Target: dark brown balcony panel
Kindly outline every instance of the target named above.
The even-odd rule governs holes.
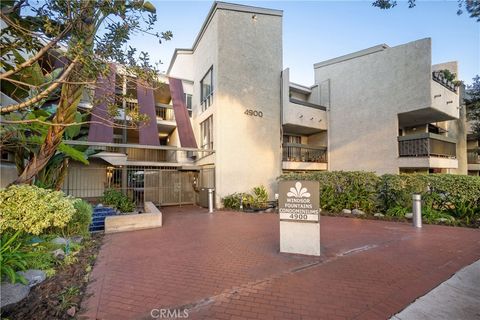
[[[438,157],[456,159],[456,143],[455,139],[432,133],[418,133],[420,134],[415,134],[403,136],[399,136],[398,139],[399,157]]]

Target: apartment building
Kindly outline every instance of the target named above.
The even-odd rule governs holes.
[[[221,207],[221,198],[235,192],[245,192],[258,185],[266,186],[272,199],[276,190],[276,179],[282,172],[332,170],[366,170],[380,174],[410,172],[469,174],[479,174],[478,142],[469,134],[458,88],[443,77],[443,69],[458,74],[456,62],[435,65],[431,63],[431,39],[422,39],[392,48],[384,44],[315,64],[313,68],[315,79],[313,86],[290,82],[289,68],[284,68],[282,60],[282,11],[215,1],[191,48],[175,50],[166,75],[159,75],[159,84],[155,89],[142,86],[118,66],[114,77],[103,90],[114,90],[119,113],[115,121],[127,124],[129,120],[125,110],[131,109],[148,114],[151,121],[140,129],[111,128],[107,124],[90,127],[87,142],[70,141],[71,145],[86,144],[98,152],[90,159],[90,165],[72,164],[63,189],[70,194],[91,199],[99,198],[105,189],[111,187],[122,189],[137,202],[150,201],[160,205],[195,203],[202,202],[203,188],[215,188],[215,204]],[[105,112],[105,106],[95,104],[86,96],[81,107],[92,112],[92,118]],[[6,164],[2,162],[2,186],[14,174],[6,172]]]

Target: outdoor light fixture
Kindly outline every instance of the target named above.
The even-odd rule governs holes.
[[[253,15],[252,16],[252,20],[257,21],[257,15],[255,14]]]
[[[438,95],[434,95],[434,98],[438,98],[441,97],[441,94],[436,94]]]

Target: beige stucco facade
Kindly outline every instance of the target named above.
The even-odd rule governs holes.
[[[213,146],[215,153],[196,162],[197,166],[215,165],[216,204],[221,206],[221,198],[234,192],[249,191],[255,186],[262,185],[266,186],[272,198],[276,190],[276,178],[281,174],[280,103],[280,77],[282,70],[282,12],[278,11],[216,2],[212,8],[192,48],[177,50],[170,66],[168,76],[192,80],[194,84],[193,95],[193,110],[192,123],[197,140],[201,141],[200,123],[213,116]],[[201,80],[211,67],[213,74],[213,102],[205,111],[201,105]],[[245,114],[249,110],[256,111],[256,115]]]

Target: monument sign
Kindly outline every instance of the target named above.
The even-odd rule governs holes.
[[[279,184],[279,207],[280,229],[280,252],[303,254],[320,256],[320,229],[319,216],[320,212],[319,203],[319,183],[314,181],[281,181]]]

